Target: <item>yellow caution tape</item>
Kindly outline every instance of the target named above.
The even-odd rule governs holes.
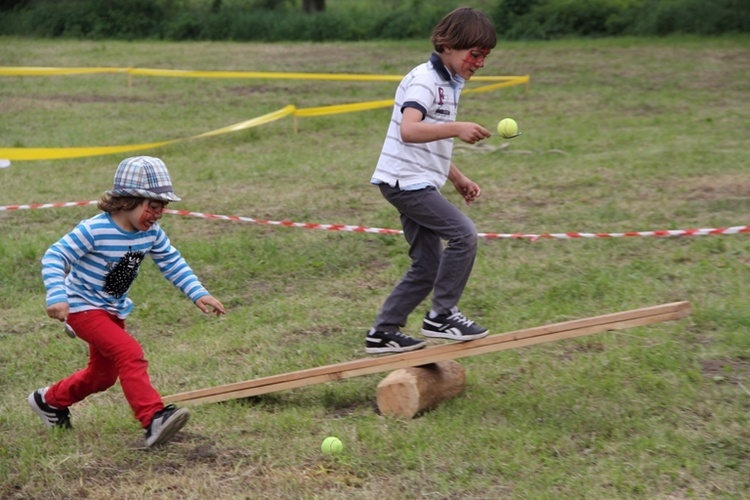
[[[57,148],[0,148],[0,158],[11,160],[47,160],[86,157],[112,154],[156,148],[183,141],[224,134],[242,130],[272,122],[294,113],[296,108],[292,105],[288,105],[280,110],[242,122],[215,130],[185,138],[159,142],[129,145],[101,147]]]
[[[43,67],[0,67],[0,76],[46,76],[69,75],[91,74],[104,73],[127,73],[130,68],[65,68]]]
[[[263,72],[179,70],[163,69],[98,67],[79,67],[67,68],[45,67],[0,67],[0,76],[60,76],[109,73],[120,73],[135,76],[149,76],[191,78],[210,78],[275,79],[321,80],[338,81],[400,81],[404,75],[382,75],[360,74]],[[514,81],[520,79],[528,80],[528,76],[473,76],[472,81]]]
[[[292,105],[288,105],[279,110],[229,126],[185,138],[142,144],[96,147],[48,148],[0,148],[0,158],[18,161],[63,159],[96,156],[152,149],[179,142],[231,133],[269,123],[291,115],[298,117],[311,117],[363,111],[392,106],[394,99],[299,109]],[[395,75],[336,74],[214,71],[169,70],[126,68],[63,68],[41,67],[0,67],[0,76],[41,76],[116,73],[126,73],[130,75],[138,75],[172,77],[297,79],[367,81],[400,81],[404,76]],[[524,84],[528,85],[531,77],[526,76],[491,76],[473,77],[472,80],[499,82],[472,89],[466,89],[465,93],[474,93],[490,91],[505,87]]]

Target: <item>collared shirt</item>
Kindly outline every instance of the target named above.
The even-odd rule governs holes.
[[[450,138],[424,143],[407,143],[402,140],[400,130],[404,108],[411,107],[417,109],[421,112],[426,123],[444,123],[455,122],[459,97],[465,82],[459,75],[451,75],[438,55],[433,53],[430,60],[414,68],[403,78],[396,91],[395,101],[385,141],[374,173],[371,180],[373,184],[386,183],[393,187],[397,185],[404,190],[422,189],[431,185],[439,189],[445,184],[449,173],[454,139]]]

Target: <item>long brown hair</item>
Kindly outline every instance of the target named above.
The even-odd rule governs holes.
[[[141,205],[146,198],[129,196],[114,196],[104,193],[98,203],[99,209],[105,212],[110,213],[118,211],[131,211]]]

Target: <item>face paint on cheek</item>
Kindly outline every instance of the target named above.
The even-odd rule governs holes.
[[[145,231],[151,227],[153,220],[157,219],[157,214],[149,207],[145,207],[139,218],[139,226],[142,231]]]
[[[472,66],[482,66],[486,57],[489,53],[489,51],[481,51],[479,55],[475,55],[469,52],[463,60],[462,69],[468,69]]]

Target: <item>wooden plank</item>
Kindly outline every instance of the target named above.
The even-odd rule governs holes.
[[[461,343],[452,343],[430,347],[416,351],[373,358],[367,358],[235,383],[176,394],[163,398],[165,402],[180,402],[184,404],[208,403],[253,396],[284,390],[414,366],[419,366],[440,361],[511,349],[599,333],[606,331],[618,330],[684,318],[691,313],[690,302],[682,301],[542,326],[488,336],[483,339]]]

